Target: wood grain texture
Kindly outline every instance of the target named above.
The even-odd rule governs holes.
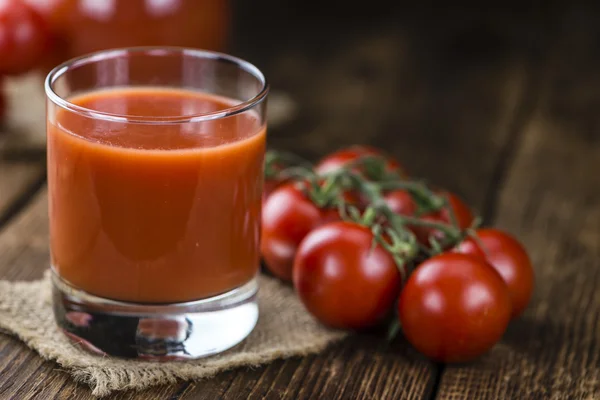
[[[600,134],[600,80],[597,73],[600,63],[597,53],[588,51],[598,45],[598,16],[575,8],[565,13],[558,40],[553,45],[544,70],[541,97],[533,118],[523,129],[517,148],[501,188],[495,213],[495,225],[515,233],[530,251],[536,271],[536,291],[531,305],[523,317],[513,322],[500,345],[482,359],[467,366],[453,366],[445,368],[439,388],[439,399],[459,399],[468,398],[487,399],[510,398],[545,399],[585,399],[600,398]]]
[[[12,161],[0,159],[0,228],[21,205],[38,189],[44,177],[45,172],[43,162],[37,161]]]

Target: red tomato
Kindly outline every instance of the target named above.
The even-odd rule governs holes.
[[[380,150],[372,147],[361,145],[356,145],[335,152],[330,154],[321,160],[314,168],[315,172],[319,174],[327,174],[339,169],[347,164],[365,156],[382,156],[387,159],[386,168],[388,172],[399,171],[403,175],[405,174],[403,168],[397,161],[390,157]]]
[[[301,243],[294,262],[293,279],[295,288],[301,300],[310,313],[323,323],[331,327],[349,329],[360,329],[375,325],[392,309],[401,284],[400,274],[392,256],[379,245],[372,249],[373,235],[369,228],[350,222],[337,221],[326,224],[311,231]]]
[[[265,169],[264,174],[265,178],[263,188],[263,194],[262,201],[263,205],[270,194],[278,187],[287,181],[281,177],[281,173],[285,166],[279,162],[276,161],[274,162],[265,163]]]
[[[48,51],[39,63],[39,69],[41,73],[46,74],[53,68],[72,57],[69,53],[69,37],[72,33],[71,24],[72,18],[76,13],[81,0],[22,0],[40,14],[44,19],[49,29],[52,33],[52,51]]]
[[[507,287],[498,273],[486,262],[468,255],[453,253],[444,253],[427,260],[419,265],[408,280],[400,296],[398,307],[399,317],[405,337],[415,348],[428,357],[440,362],[463,362],[472,360],[490,349],[501,338],[509,323],[511,312],[511,302]]]
[[[286,183],[274,190],[264,203],[262,213],[262,225],[261,254],[266,265],[273,274],[282,279],[288,281],[292,281],[292,271],[294,259],[298,245],[311,230],[324,223],[339,218],[337,210],[320,210],[302,191],[300,183]]]
[[[21,0],[41,15],[45,20],[47,24],[53,32],[65,32],[68,30],[70,17],[72,12],[77,9],[78,3],[79,0]]]
[[[535,277],[531,261],[524,247],[511,235],[496,229],[480,229],[476,231],[479,240],[485,249],[482,250],[476,240],[469,237],[459,244],[454,251],[475,256],[487,261],[497,270],[504,280],[508,287],[512,302],[512,318],[516,318],[522,313],[529,303],[533,290]]]
[[[467,229],[473,223],[474,217],[468,206],[457,196],[451,193],[442,193],[441,195],[446,196],[450,206],[454,212],[458,226],[462,230]],[[415,234],[418,241],[425,245],[429,244],[429,238],[432,234],[436,239],[441,239],[445,236],[441,231],[429,228],[415,226],[411,228]],[[431,214],[423,215],[422,219],[426,221],[439,222],[448,224],[451,223],[450,213],[446,207],[441,210]]]
[[[263,187],[263,191],[262,202],[263,206],[270,195],[277,187],[281,185],[281,182],[277,180],[273,179],[265,179]]]
[[[51,36],[47,24],[39,13],[19,0],[5,0],[0,2],[0,74],[21,74],[37,66],[39,62],[43,59],[51,44]]]
[[[417,210],[417,205],[410,194],[410,193],[404,190],[394,190],[384,195],[384,199],[387,205],[393,212],[397,214],[410,216],[414,215]]]

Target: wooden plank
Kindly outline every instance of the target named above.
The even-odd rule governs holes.
[[[600,100],[600,80],[597,73],[600,63],[596,53],[589,50],[597,46],[599,34],[597,17],[576,11],[566,13],[560,40],[553,46],[555,50],[547,63],[550,67],[543,75],[546,82],[540,105],[534,117],[527,125],[501,188],[495,222],[499,227],[515,233],[529,249],[536,269],[537,281],[533,302],[524,316],[512,323],[502,342],[488,355],[468,366],[452,366],[445,369],[439,388],[439,399],[554,398],[588,399],[600,397],[600,262],[600,137],[598,133]]]
[[[11,215],[18,210],[19,206],[25,202],[41,184],[45,173],[43,164],[39,162],[17,161],[9,161],[0,159],[0,226],[9,219]]]

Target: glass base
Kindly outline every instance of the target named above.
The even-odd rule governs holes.
[[[69,338],[84,349],[102,355],[151,360],[180,360],[194,359],[222,352],[234,346],[247,337],[256,325],[259,313],[256,297],[258,283],[256,278],[243,286],[226,293],[214,297],[191,302],[167,304],[144,304],[116,301],[94,296],[73,287],[52,272],[53,290],[53,304],[55,319],[58,325]]]

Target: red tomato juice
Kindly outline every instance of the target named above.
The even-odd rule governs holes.
[[[76,96],[68,100],[75,105],[96,111],[136,117],[136,123],[94,118],[61,108],[48,118],[48,174],[51,262],[58,274],[72,285],[94,295],[122,301],[157,303],[181,302],[205,298],[229,291],[250,281],[258,273],[262,182],[266,128],[252,111],[210,121],[171,124],[157,123],[158,119],[224,110],[233,104],[229,99],[190,91],[169,89],[131,88],[99,91]],[[150,117],[155,123],[139,122],[144,117]]]

